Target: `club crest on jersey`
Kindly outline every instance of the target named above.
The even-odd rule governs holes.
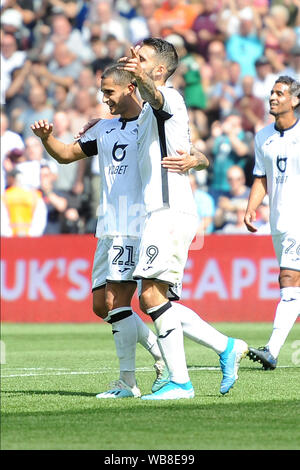
[[[123,160],[125,158],[126,154],[126,150],[125,150],[128,145],[129,144],[119,144],[118,146],[118,140],[114,145],[112,151],[112,156],[115,161],[119,162]]]
[[[281,173],[284,173],[286,171],[287,161],[287,157],[283,157],[277,156],[277,160],[276,163],[277,167]]]

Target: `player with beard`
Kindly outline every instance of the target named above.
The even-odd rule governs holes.
[[[275,123],[270,124],[258,132],[255,138],[255,155],[254,180],[249,197],[248,206],[244,220],[249,232],[256,232],[255,222],[256,218],[256,210],[263,200],[266,194],[269,194],[270,208],[270,222],[273,244],[280,268],[279,282],[280,286],[280,300],[275,315],[271,337],[265,346],[257,349],[250,347],[248,354],[251,360],[261,362],[264,370],[276,368],[279,353],[300,312],[300,212],[299,208],[300,194],[300,122],[296,115],[296,109],[300,104],[300,83],[288,76],[280,76],[276,81],[270,94],[270,114],[275,117]]]

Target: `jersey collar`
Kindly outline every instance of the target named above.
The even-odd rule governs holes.
[[[274,126],[275,130],[279,132],[281,136],[285,133],[283,132],[285,132],[293,128],[298,124],[299,120],[299,117],[294,124],[288,128],[285,129],[281,129],[276,127],[276,123]]]

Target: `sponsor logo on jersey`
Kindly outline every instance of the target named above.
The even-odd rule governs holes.
[[[276,156],[278,157],[277,158],[276,163],[277,167],[281,173],[284,173],[286,171],[287,161],[287,157]]]
[[[116,129],[117,128],[113,128],[111,129],[106,131],[106,134],[108,134],[112,132],[112,131]]]
[[[123,160],[125,158],[126,154],[126,146],[127,148],[128,144],[118,144],[118,140],[114,145],[112,151],[112,156],[115,161],[119,162]]]

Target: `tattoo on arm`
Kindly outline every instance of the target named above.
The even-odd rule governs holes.
[[[161,93],[156,87],[152,79],[146,75],[144,75],[142,79],[138,78],[136,78],[136,80],[140,94],[143,100],[148,102],[154,109],[161,109],[163,105],[163,97]]]

